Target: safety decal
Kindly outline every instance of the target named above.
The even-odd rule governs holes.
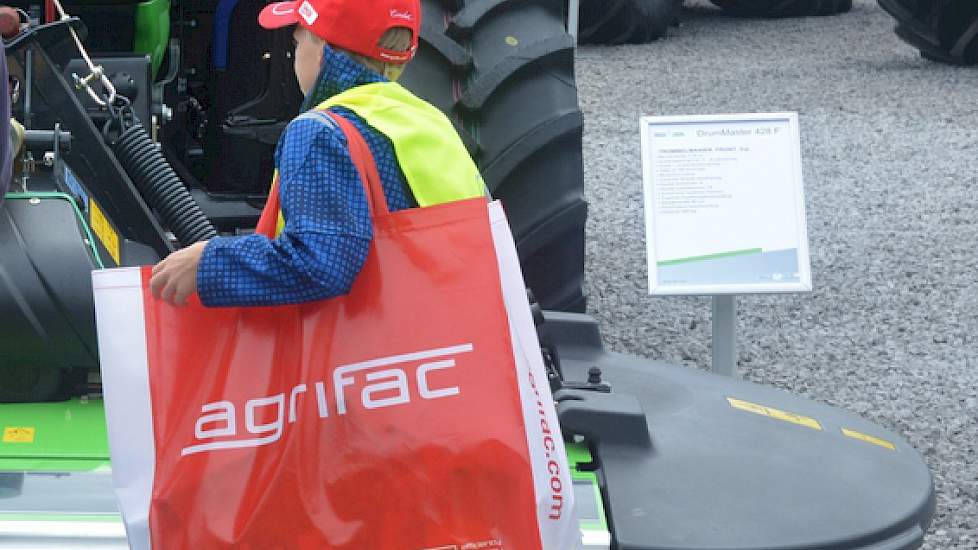
[[[731,407],[744,411],[807,427],[815,430],[822,431],[822,427],[820,423],[813,418],[796,414],[765,406],[729,397],[727,399]]]
[[[89,204],[91,228],[115,262],[116,265],[121,265],[120,239],[119,237],[98,205],[94,200],[90,200]]]
[[[894,451],[896,450],[896,446],[892,443],[886,440],[872,436],[856,431],[845,428],[843,428],[842,432],[845,436],[862,441],[863,441]]]
[[[34,443],[35,427],[17,427],[9,426],[4,428],[2,440],[3,443]]]

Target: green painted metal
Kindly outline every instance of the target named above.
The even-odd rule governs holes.
[[[574,483],[586,482],[590,484],[593,496],[595,500],[594,505],[600,518],[596,521],[581,518],[580,525],[581,529],[606,532],[609,530],[598,478],[594,472],[580,469],[593,464],[594,460],[586,443],[565,443],[566,451],[571,469],[571,478]]]
[[[57,472],[85,471],[109,468],[109,450],[103,404],[102,399],[74,399],[69,401],[50,403],[0,404],[0,471]],[[29,437],[15,435],[26,433],[24,428],[34,430]]]
[[[135,16],[135,29],[134,52],[150,55],[153,69],[153,78],[155,79],[163,60],[170,37],[170,10],[171,4],[170,0],[149,0],[139,4],[136,9]]]
[[[569,463],[574,471],[576,472],[579,465],[591,464],[593,462],[593,458],[588,447],[585,443],[566,443],[565,448]]]
[[[109,461],[102,459],[87,459],[71,458],[67,459],[55,458],[49,458],[42,456],[33,456],[31,457],[8,457],[0,458],[0,472],[22,472],[51,473],[68,472],[66,473],[97,471],[101,469],[110,470]]]
[[[56,192],[29,192],[25,193],[8,193],[4,196],[6,200],[54,199],[65,200],[71,204],[77,216],[80,225],[83,229],[88,240],[89,245],[98,268],[102,269],[106,268],[98,252],[96,245],[96,241],[92,234],[87,220],[79,208],[75,200],[68,194]]]

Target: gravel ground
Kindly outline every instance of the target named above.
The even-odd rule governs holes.
[[[587,194],[592,209],[589,224],[588,288],[591,312],[599,319],[609,348],[706,370],[710,363],[710,302],[703,298],[652,298],[647,295],[638,119],[640,115],[791,111],[800,113],[814,290],[813,294],[740,298],[739,370],[746,379],[779,387],[855,412],[902,435],[922,453],[934,474],[938,495],[936,516],[924,549],[978,549],[978,192],[978,68],[954,68],[927,62],[893,35],[893,20],[871,0],[856,0],[853,12],[836,17],[777,20],[727,18],[700,0],[685,11],[683,25],[655,44],[621,47],[581,47],[578,56],[578,85],[586,121],[584,147]]]

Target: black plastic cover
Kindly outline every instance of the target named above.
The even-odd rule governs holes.
[[[589,439],[596,458],[613,536],[618,550],[908,550],[920,547],[934,512],[935,494],[930,472],[918,453],[897,435],[852,414],[772,388],[696,370],[604,351],[598,345],[597,325],[587,316],[548,313],[543,333],[559,347],[563,374],[570,380],[586,380],[588,370],[597,364],[614,393],[574,392],[576,399],[559,401],[558,412],[565,435],[581,432]],[[636,437],[636,405],[645,411],[649,437]]]
[[[72,202],[66,198],[7,199],[0,208],[0,363],[28,368],[97,368],[97,350],[90,271],[97,267],[92,250],[85,242],[87,238]]]

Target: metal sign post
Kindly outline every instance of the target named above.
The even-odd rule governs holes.
[[[712,300],[712,343],[713,347],[712,372],[733,377],[736,373],[736,295],[713,295]]]
[[[567,28],[568,32],[574,39],[576,45],[578,41],[579,23],[580,0],[568,0]]]

